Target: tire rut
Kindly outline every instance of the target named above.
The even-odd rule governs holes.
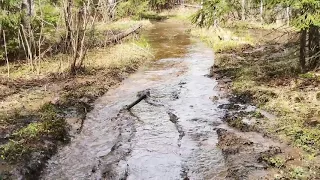
[[[179,134],[178,142],[178,146],[181,147],[181,141],[184,136],[185,136],[185,132],[183,130],[182,126],[178,124],[178,119],[179,119],[175,114],[171,112],[167,112],[169,116],[170,119],[169,119],[175,126]]]
[[[93,167],[92,171],[91,178],[98,179],[117,179],[126,180],[129,175],[129,171],[128,164],[124,164],[120,169],[118,165],[125,161],[126,157],[127,157],[131,154],[132,148],[131,140],[134,138],[136,130],[135,125],[135,120],[139,120],[139,118],[129,111],[120,111],[117,117],[112,120],[115,121],[119,121],[118,127],[119,127],[118,131],[118,135],[117,139],[107,155],[101,156],[98,162],[98,166]]]

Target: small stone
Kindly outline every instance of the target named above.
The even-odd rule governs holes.
[[[214,102],[220,99],[219,98],[218,96],[213,96],[209,98]]]
[[[180,85],[185,85],[186,83],[187,82],[183,82],[183,81],[178,84]]]
[[[51,103],[55,105],[59,103],[60,98],[58,97],[54,97],[51,101]]]
[[[225,78],[221,80],[225,83],[229,83],[233,81],[229,78]]]

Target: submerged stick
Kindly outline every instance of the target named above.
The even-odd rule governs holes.
[[[125,109],[128,110],[129,110],[136,105],[142,101],[142,100],[147,98],[150,94],[151,93],[147,90],[145,91],[139,92],[138,95],[138,99],[129,105],[125,106]]]

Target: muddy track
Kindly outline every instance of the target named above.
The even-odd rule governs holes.
[[[131,113],[122,111],[118,115],[117,117],[112,119],[114,121],[118,121],[118,135],[109,153],[103,156],[99,156],[98,165],[93,168],[91,178],[95,177],[95,179],[102,179],[100,178],[109,179],[126,179],[129,173],[127,167],[123,172],[119,173],[120,172],[115,172],[116,168],[115,167],[131,153],[131,141],[134,136],[136,131],[134,121],[137,120]]]
[[[155,50],[158,61],[134,74],[122,83],[118,88],[111,90],[96,102],[94,110],[88,114],[80,134],[67,146],[61,149],[58,154],[51,159],[42,177],[44,179],[107,179],[113,180],[126,179],[130,180],[139,179],[196,179],[252,179],[264,177],[268,177],[267,165],[261,159],[262,155],[272,151],[272,147],[281,147],[277,143],[249,129],[244,133],[227,125],[232,124],[234,119],[226,120],[232,110],[245,111],[249,106],[234,103],[219,87],[217,81],[208,75],[214,59],[213,51],[203,44],[193,40],[185,33],[185,29],[178,22],[158,22],[146,36]],[[150,92],[149,96],[128,111],[120,111],[127,105],[135,101],[137,92],[144,92],[147,88]],[[178,36],[170,37],[173,31]]]
[[[178,120],[179,119],[176,115],[171,112],[168,112],[169,118],[172,123],[174,123],[175,126],[179,134],[178,142],[178,146],[181,147],[181,141],[184,136],[185,136],[185,132],[183,130],[181,125],[179,125]]]

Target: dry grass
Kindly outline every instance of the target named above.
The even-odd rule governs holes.
[[[198,10],[195,8],[190,8],[181,7],[172,9],[169,10],[165,10],[159,14],[162,16],[170,17],[172,19],[185,21],[189,21],[191,17],[191,15],[195,13]]]
[[[294,30],[294,29],[286,24],[274,23],[269,24],[265,23],[256,22],[256,20],[250,21],[244,21],[238,20],[240,21],[233,21],[227,22],[223,25],[227,27],[239,28],[254,29],[263,30],[261,29],[268,30],[273,30],[277,29],[277,31],[290,31]]]
[[[104,69],[109,70],[116,69],[119,71],[124,71],[127,69],[135,69],[140,65],[152,59],[152,52],[144,40],[140,40],[138,41],[133,41],[116,45],[112,47],[90,50],[86,58],[84,65],[87,70],[91,74],[99,70]],[[19,109],[23,108],[28,111],[37,109],[37,108],[57,95],[51,90],[58,91],[60,84],[59,80],[55,85],[49,83],[47,86],[43,86],[39,88],[28,89],[21,92],[5,98],[0,107],[0,112],[10,112],[14,109]],[[67,76],[69,68],[69,57],[65,55],[60,55],[53,58],[47,59],[41,63],[41,69],[40,74],[31,70],[27,64],[21,64],[15,68],[11,68],[11,79],[17,79],[24,80],[40,78],[44,78],[53,74],[56,76],[60,74],[62,77]]]
[[[298,61],[297,46],[293,43],[286,44],[273,42],[274,43],[266,43],[266,39],[274,39],[272,36],[261,39],[258,35],[252,34],[260,43],[254,46],[248,45],[237,47],[222,51],[216,57],[215,64],[217,67],[216,71],[221,74],[232,78],[233,81],[231,87],[234,94],[250,96],[253,104],[276,115],[277,119],[274,121],[266,120],[260,127],[270,134],[277,135],[280,139],[304,150],[303,165],[299,166],[281,167],[282,171],[281,176],[288,177],[297,177],[293,174],[295,169],[303,169],[303,176],[311,179],[317,176],[319,166],[314,164],[320,163],[316,158],[320,152],[320,89],[318,88],[320,84],[320,77],[315,73],[311,72],[307,74],[299,74],[298,65]],[[274,31],[273,36],[279,36]]]
[[[89,52],[88,55],[85,65],[86,67],[94,69],[104,68],[109,69],[123,69],[135,65],[133,66],[138,65],[142,63],[143,61],[150,60],[151,58],[151,49],[147,46],[141,46],[139,43],[131,42],[129,43],[128,43],[117,45],[106,50],[104,49],[99,49]]]
[[[14,62],[10,64],[10,79],[14,80],[19,79],[29,80],[45,78],[51,75],[60,75],[68,73],[71,57],[64,54],[58,54],[51,57],[43,58],[40,63],[36,62],[35,67],[32,69],[30,65],[29,65],[24,62]],[[85,63],[87,67],[95,66],[101,62],[100,64],[107,68],[106,63],[112,64],[111,61],[113,61],[118,64],[125,63],[123,59],[130,58],[119,55],[122,54],[127,54],[126,52],[133,52],[133,58],[138,58],[139,54],[146,54],[141,52],[142,51],[148,52],[150,56],[150,53],[148,47],[140,47],[138,44],[142,42],[135,42],[137,43],[126,44],[121,44],[111,48],[97,49],[90,50],[86,59],[87,59]],[[138,24],[142,24],[145,29],[152,27],[152,25],[149,20],[135,21],[127,19],[107,24],[101,23],[97,25],[97,32],[116,31],[121,31],[132,27]],[[6,73],[7,71],[6,66],[0,66],[0,78],[6,78]],[[106,57],[103,59],[112,59],[110,60],[102,60],[98,57]],[[118,51],[115,53],[111,52],[113,51]],[[114,56],[118,53],[117,57]]]
[[[0,170],[0,179],[4,177],[3,173],[11,175],[8,171],[12,170],[12,166],[5,166],[14,163],[18,166],[28,166],[29,162],[33,164],[25,168],[36,168],[30,166],[41,166],[45,161],[45,159],[33,163],[34,157],[30,155],[40,156],[39,158],[50,157],[56,149],[58,144],[67,140],[67,134],[66,129],[71,127],[64,119],[67,112],[72,110],[72,115],[81,122],[85,115],[92,107],[94,100],[101,96],[111,87],[116,85],[130,73],[134,72],[141,65],[148,62],[153,59],[152,52],[146,40],[142,39],[137,40],[136,37],[126,38],[126,42],[116,45],[104,48],[91,49],[88,53],[84,63],[85,69],[76,76],[69,76],[69,61],[70,57],[66,55],[58,55],[51,58],[47,58],[42,61],[40,71],[36,69],[32,71],[28,64],[12,64],[11,69],[11,76],[9,80],[5,77],[5,67],[0,67],[1,77],[4,83],[0,86],[2,102],[0,106],[0,155],[1,167],[11,167],[6,170]],[[115,26],[113,27],[120,27],[120,25]]]
[[[141,24],[144,29],[147,29],[153,26],[149,20],[138,20],[140,21],[129,19],[121,19],[121,20],[109,23],[97,23],[96,25],[96,29],[98,32],[111,31],[122,31],[131,28],[136,25]]]
[[[253,40],[250,36],[244,37],[246,36],[238,36],[231,31],[227,29],[219,28],[221,27],[213,28],[215,27],[207,28],[196,28],[196,27],[191,29],[190,33],[194,36],[199,38],[203,41],[207,43],[209,46],[213,48],[215,52],[219,52],[220,51],[234,48],[244,44],[253,44]]]

